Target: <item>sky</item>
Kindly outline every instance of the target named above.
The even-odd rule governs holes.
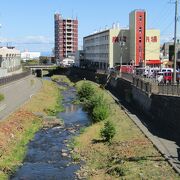
[[[161,43],[172,40],[174,36],[174,8],[175,10],[174,0],[99,0],[1,0],[0,9],[0,45],[9,45],[15,46],[22,51],[27,50],[32,51],[51,52],[54,46],[54,13],[59,12],[65,18],[78,18],[79,24],[79,48],[83,47],[82,46],[83,37],[88,35],[98,30],[112,27],[112,23],[119,23],[121,27],[129,27],[129,13],[135,9],[144,9],[147,13],[147,29],[153,28],[160,29],[161,37]],[[178,37],[179,35],[179,21],[178,23]],[[180,10],[180,5],[177,6]]]

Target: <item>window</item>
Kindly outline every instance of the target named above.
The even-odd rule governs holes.
[[[139,38],[139,43],[143,42],[142,41],[142,38],[140,36]]]
[[[142,21],[142,15],[139,16],[139,21]]]
[[[142,33],[142,27],[139,27],[139,33]]]

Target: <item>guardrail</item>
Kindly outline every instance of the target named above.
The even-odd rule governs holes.
[[[3,85],[9,83],[13,81],[18,80],[27,76],[31,74],[31,72],[29,71],[25,71],[27,72],[24,72],[17,74],[9,76],[3,77],[0,78],[0,85]]]

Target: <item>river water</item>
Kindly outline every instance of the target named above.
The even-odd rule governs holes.
[[[83,111],[82,107],[78,105],[74,105],[72,102],[76,97],[76,90],[74,87],[70,87],[64,83],[59,83],[59,85],[68,87],[67,90],[62,92],[64,98],[63,103],[65,111],[58,114],[57,117],[64,120],[64,126],[55,127],[51,128],[44,128],[39,131],[35,135],[34,139],[28,144],[28,149],[23,163],[21,167],[17,171],[10,179],[15,180],[69,180],[78,179],[74,173],[80,168],[80,164],[75,164],[72,159],[68,147],[68,143],[71,138],[79,133],[80,128],[87,126],[90,122],[87,113]]]

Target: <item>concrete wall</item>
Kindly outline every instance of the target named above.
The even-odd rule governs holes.
[[[110,90],[112,90],[115,94],[118,97],[131,105],[137,110],[146,115],[153,121],[158,124],[162,127],[166,127],[177,134],[180,135],[180,97],[176,96],[171,96],[157,95],[153,94],[150,96],[146,93],[144,92],[140,89],[134,86],[130,83],[127,81],[120,79],[111,79],[108,85],[109,85]]]
[[[132,87],[132,97],[133,99],[136,103],[137,104],[144,110],[149,114],[151,109],[151,104],[152,100],[146,93],[135,87]]]
[[[151,109],[150,111],[154,120],[158,122],[163,124],[165,123],[166,125],[180,134],[180,97],[170,96],[156,95],[152,95],[151,98],[152,100],[151,105]]]

